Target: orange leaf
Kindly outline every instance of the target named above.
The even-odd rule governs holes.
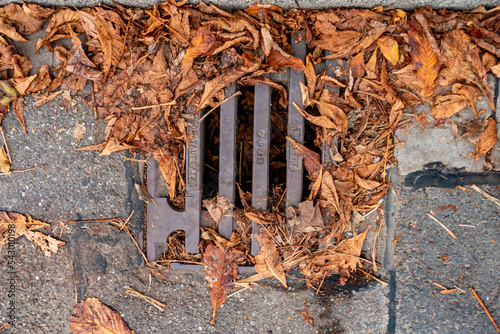
[[[384,57],[394,66],[396,66],[396,65],[399,60],[399,47],[397,41],[392,38],[393,37],[387,36],[381,36],[377,41],[377,43]]]
[[[243,261],[244,257],[243,253],[234,249],[219,248],[214,245],[208,245],[203,256],[205,268],[205,279],[207,280],[213,309],[211,324],[214,324],[216,314],[220,306],[225,302],[232,287],[237,274],[237,265]]]
[[[479,139],[476,143],[476,160],[479,160],[480,156],[485,154],[496,144],[498,132],[497,133],[496,121],[490,116],[487,121],[487,123]]]
[[[189,68],[193,62],[195,58],[208,52],[215,42],[215,38],[213,34],[210,30],[210,26],[201,26],[197,31],[191,42],[191,46],[186,51],[184,58],[182,59],[183,69],[184,71],[185,64],[189,64]]]
[[[429,41],[423,34],[422,28],[415,18],[410,23],[411,28],[408,33],[409,41],[409,45],[412,49],[411,56],[413,61],[417,67],[417,77],[422,89],[420,94],[424,99],[432,95],[436,79],[439,71],[440,65],[438,61],[439,55],[434,49]]]

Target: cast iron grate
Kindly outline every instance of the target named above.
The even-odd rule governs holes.
[[[169,204],[165,193],[161,192],[162,176],[156,161],[152,160],[147,169],[148,177],[147,186],[154,200],[147,206],[147,256],[149,261],[156,261],[167,248],[166,240],[173,231],[181,230],[185,232],[185,250],[190,253],[199,253],[200,229],[202,222],[203,163],[204,135],[202,123],[195,121],[189,125],[188,131],[192,131],[193,136],[186,152],[186,193],[185,208],[182,212],[175,209]],[[269,185],[269,157],[271,126],[271,87],[267,85],[257,85],[255,89],[253,136],[252,192],[252,206],[257,209],[267,209],[267,200]],[[237,100],[233,98],[220,106],[220,139],[218,191],[220,196],[227,196],[231,202],[235,203],[237,154],[236,140],[237,122]],[[303,109],[300,82],[305,83],[304,72],[290,69],[288,79],[289,94],[287,135],[300,143],[304,143],[305,120],[293,105],[294,102]],[[303,159],[294,147],[287,141],[286,150],[286,206],[297,206],[302,199],[303,185]],[[229,212],[219,224],[219,234],[228,239],[233,231],[233,217]],[[306,45],[302,37],[302,42],[292,43],[293,55],[305,61]],[[322,163],[331,162],[331,145],[322,144]],[[172,263],[172,268],[201,269],[201,266]],[[227,98],[236,92],[237,86],[233,84],[225,90]],[[252,255],[258,254],[258,245],[256,239],[252,237]],[[327,60],[325,65],[328,71],[332,71],[334,60]],[[258,227],[254,222],[252,228],[255,232]]]

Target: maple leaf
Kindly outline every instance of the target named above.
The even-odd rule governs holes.
[[[107,334],[111,333],[128,334],[134,334],[134,331],[131,330],[122,318],[119,313],[115,311],[103,304],[96,298],[87,298],[75,306],[73,310],[75,314],[70,317],[70,327],[74,334]]]
[[[277,249],[270,237],[266,235],[258,234],[257,239],[260,244],[260,254],[255,256],[255,269],[257,273],[275,277],[287,289],[286,279],[286,275],[282,264],[280,261],[280,257]]]
[[[480,156],[485,154],[492,148],[493,148],[497,141],[498,132],[497,131],[496,120],[490,116],[488,117],[486,125],[481,135],[476,143],[476,153],[475,157],[477,161],[480,159]],[[471,152],[470,155],[474,156]]]
[[[377,41],[377,45],[379,46],[380,50],[385,58],[394,66],[396,66],[399,60],[399,47],[397,41],[392,38],[393,37],[387,36],[381,36]]]
[[[220,248],[214,245],[208,245],[203,255],[205,270],[205,279],[207,280],[213,309],[211,324],[215,324],[215,319],[217,312],[221,305],[225,302],[232,287],[237,274],[237,267],[244,259],[244,254],[236,249]]]
[[[420,95],[425,99],[433,94],[436,79],[440,68],[439,57],[439,53],[432,46],[429,40],[424,36],[422,27],[414,17],[410,23],[411,28],[408,33],[409,45],[412,48],[411,57],[417,68],[417,78],[422,89]]]

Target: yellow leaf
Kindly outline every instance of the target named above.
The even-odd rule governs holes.
[[[392,38],[393,37],[387,36],[381,36],[377,41],[377,43],[384,57],[394,66],[396,66],[396,65],[399,60],[399,47],[397,41]]]

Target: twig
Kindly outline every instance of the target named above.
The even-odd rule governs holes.
[[[4,328],[9,325],[11,324],[8,322],[4,323],[1,327],[0,325],[0,330]]]
[[[494,320],[490,313],[486,307],[484,303],[480,298],[476,292],[473,288],[474,287],[470,287],[470,289],[482,307],[486,313],[488,317],[494,326],[497,332],[500,333],[500,329]]]
[[[227,296],[229,297],[226,298],[230,298],[230,297],[244,291],[249,289],[253,287],[254,286],[250,286],[246,287],[234,292]]]
[[[229,100],[239,95],[241,95],[241,91],[239,91],[231,95],[227,98],[222,101],[215,106],[209,111],[199,119],[200,124],[209,114],[210,114],[217,108]]]
[[[436,222],[444,229],[455,239],[458,237],[448,228],[442,223],[438,220],[432,215],[429,213],[427,213],[427,217],[428,216],[433,220]]]
[[[145,106],[137,107],[131,107],[132,110],[141,110],[151,108],[164,106],[175,105],[176,103],[176,101],[172,101],[168,102],[159,104]]]
[[[366,275],[382,284],[385,286],[389,286],[389,283],[386,282],[369,273],[358,267],[357,269]]]
[[[97,109],[95,101],[95,94],[94,87],[94,83],[95,82],[91,81],[92,98],[92,102],[94,114],[94,115],[96,122],[98,118],[97,113]]]
[[[12,170],[6,173],[0,173],[0,176],[9,175],[11,175],[13,173],[18,173],[30,171],[44,166],[46,165],[44,164],[30,168],[22,170]]]
[[[12,163],[12,161],[9,150],[6,139],[4,131],[2,127],[0,125],[0,131],[2,135],[3,140],[5,147],[5,148],[7,155],[8,158],[10,163]]]
[[[319,294],[321,288],[327,275],[328,271],[325,271],[324,275],[323,276],[322,281],[321,281],[317,291],[316,290],[316,295]]]
[[[486,198],[497,205],[499,205],[500,207],[500,200],[490,195],[477,186],[476,185],[472,185],[471,188],[476,191],[480,193]]]
[[[139,292],[132,288],[128,287],[127,286],[126,294],[143,299],[145,301],[159,310],[160,312],[164,312],[164,310],[166,306],[166,304],[162,303],[159,301],[151,297],[145,295]]]
[[[128,227],[127,224],[134,213],[134,209],[132,212],[126,220],[123,220],[121,217],[118,222],[120,226],[125,232],[132,240],[137,248],[141,254],[143,258],[145,266],[149,266],[149,262],[144,252],[141,248],[138,243],[133,236]]]

